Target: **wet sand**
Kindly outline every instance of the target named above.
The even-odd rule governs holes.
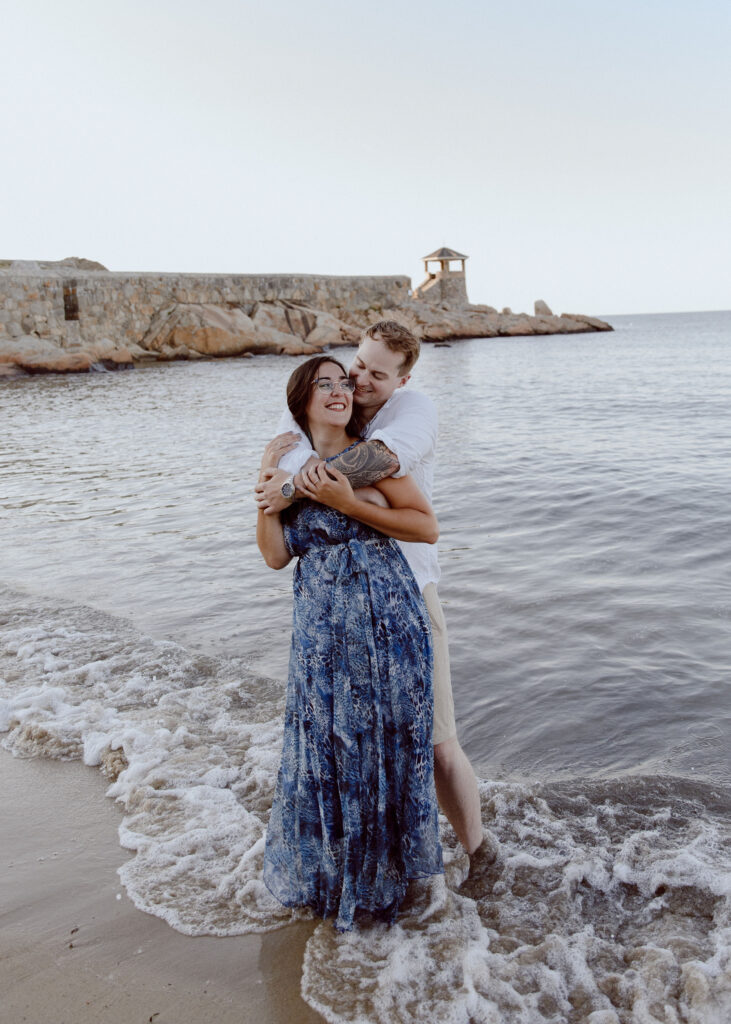
[[[115,871],[129,855],[118,843],[119,808],[104,795],[107,783],[98,770],[76,763],[61,763],[39,759],[21,760],[0,749],[0,984],[4,1024],[131,1024],[135,1022],[197,1024],[204,1019],[216,1024],[283,1024],[317,1024],[323,1020],[300,999],[300,978],[304,946],[314,926],[305,923],[266,934],[228,938],[183,936],[161,920],[136,909],[122,889]]]

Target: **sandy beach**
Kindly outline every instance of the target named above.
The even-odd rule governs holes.
[[[285,1020],[309,1024],[322,1020],[300,998],[302,952],[313,925],[302,924],[259,936],[190,938],[172,930],[164,921],[135,909],[120,884],[115,870],[129,855],[118,844],[119,809],[105,795],[106,781],[98,771],[77,763],[60,764],[41,759],[20,759],[0,750],[2,841],[0,888],[0,986],[5,1024],[136,1024],[140,1022],[195,1024],[203,1020],[224,1024],[279,1024]]]

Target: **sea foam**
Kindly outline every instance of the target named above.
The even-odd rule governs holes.
[[[467,860],[448,824],[442,819],[446,877],[416,886],[393,928],[364,920],[355,932],[339,936],[328,922],[319,924],[307,944],[302,981],[304,998],[330,1022],[420,1022],[426,1020],[498,1024],[653,1024],[726,1024],[731,1017],[731,795],[728,790],[670,777],[623,778],[600,781],[576,779],[553,785],[510,781],[480,783],[483,820],[499,842],[499,860],[479,878],[465,882]],[[261,881],[264,838],[279,757],[284,695],[283,682],[251,674],[242,660],[201,657],[174,643],[149,639],[122,621],[84,607],[48,602],[3,589],[0,624],[0,724],[4,746],[20,756],[42,755],[97,765],[111,779],[108,793],[123,809],[119,841],[133,854],[119,872],[133,903],[188,935],[229,935],[280,928],[300,916],[278,905]]]

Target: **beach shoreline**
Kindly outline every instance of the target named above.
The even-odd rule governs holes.
[[[137,909],[126,896],[116,871],[129,855],[118,842],[119,809],[104,795],[107,782],[98,771],[77,762],[60,764],[42,758],[20,759],[1,749],[3,842],[0,893],[2,936],[0,943],[0,987],[3,993],[3,1019],[9,1024],[121,1024],[149,1020],[159,1024],[196,1024],[203,1019],[222,1024],[283,1024],[294,1019],[300,1024],[316,1024],[323,1019],[300,998],[302,952],[315,924],[301,923],[261,935],[230,937],[189,937],[173,930],[162,920]]]

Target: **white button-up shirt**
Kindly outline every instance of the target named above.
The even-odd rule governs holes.
[[[432,400],[420,392],[401,388],[396,390],[365,428],[366,440],[381,440],[398,459],[400,468],[396,476],[403,476],[410,473],[428,500],[432,500],[435,453],[438,433],[438,420],[436,408]],[[429,583],[437,583],[440,576],[437,545],[398,541],[421,590]],[[311,456],[319,457],[287,409],[280,419],[277,432],[293,431],[300,434],[301,441],[294,449],[283,456],[278,465],[292,475],[298,473]]]

